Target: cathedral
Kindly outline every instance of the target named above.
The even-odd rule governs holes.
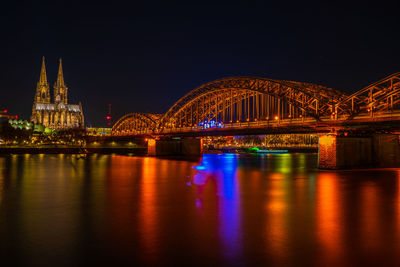
[[[39,80],[37,84],[32,112],[31,121],[37,124],[41,124],[47,127],[57,129],[84,127],[84,117],[81,103],[77,104],[68,104],[68,99],[67,95],[68,89],[64,81],[61,58],[60,61],[57,79],[54,85],[53,100],[51,103],[50,87],[47,80],[46,70],[44,56],[43,58],[41,71]]]

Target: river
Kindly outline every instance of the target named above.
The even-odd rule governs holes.
[[[322,171],[317,169],[317,153],[292,153],[269,155],[237,154],[205,154],[201,158],[192,160],[95,154],[84,158],[74,155],[13,155],[0,157],[0,265],[50,266],[117,265],[166,265],[281,266],[350,266],[359,265],[400,266],[400,169]]]

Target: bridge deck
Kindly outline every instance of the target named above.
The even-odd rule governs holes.
[[[400,131],[400,111],[394,112],[386,112],[376,113],[373,118],[368,114],[361,114],[349,120],[345,116],[334,119],[330,117],[322,117],[318,120],[311,118],[302,118],[262,121],[256,121],[225,124],[219,128],[211,128],[205,129],[199,126],[178,128],[166,129],[158,133],[147,131],[139,132],[135,134],[121,134],[117,136],[147,136],[151,135],[162,136],[193,136],[212,136],[235,135],[277,134],[288,133],[324,133],[331,132],[332,129],[339,130],[350,130],[355,129],[359,130],[363,128],[366,130],[384,130],[390,127],[391,131]]]

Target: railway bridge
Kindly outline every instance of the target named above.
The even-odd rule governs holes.
[[[197,87],[189,92],[172,105],[165,114],[130,113],[118,120],[112,128],[112,136],[136,137],[141,136],[148,138],[149,155],[161,155],[175,153],[201,153],[201,141],[199,137],[210,136],[297,133],[319,133],[319,168],[347,168],[369,166],[395,167],[400,165],[400,147],[399,143],[400,125],[400,73],[395,73],[351,94],[346,93],[327,87],[310,83],[249,77],[235,77],[216,80]],[[180,138],[179,145],[175,139]]]

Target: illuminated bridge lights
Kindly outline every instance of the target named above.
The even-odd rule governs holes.
[[[204,129],[215,128],[220,128],[224,127],[223,123],[219,122],[216,123],[215,120],[210,120],[208,123],[208,120],[204,120],[203,122],[198,123],[198,125],[199,127]]]
[[[125,115],[112,127],[112,135],[156,134],[197,131],[220,128],[227,129],[232,129],[272,127],[301,127],[323,122],[327,125],[336,121],[343,122],[355,119],[369,121],[373,118],[400,119],[400,73],[395,73],[350,95],[327,87],[309,83],[261,78],[243,77],[224,78],[201,85],[188,93],[180,99],[164,114],[133,113]]]

